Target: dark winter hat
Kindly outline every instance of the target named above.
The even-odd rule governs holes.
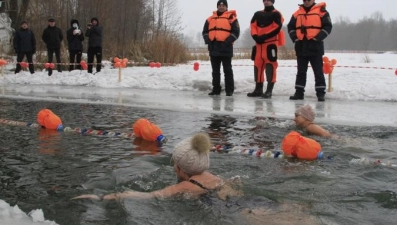
[[[71,25],[72,26],[75,22],[79,27],[79,23],[77,19],[72,19],[70,23]]]
[[[98,18],[94,17],[91,19],[91,23],[95,20],[98,24],[99,22]]]
[[[275,0],[268,0],[271,1],[274,5],[275,1]],[[262,1],[264,2],[265,0]]]
[[[221,4],[225,5],[227,8],[228,6],[227,0],[219,0],[217,3],[217,7]]]
[[[21,25],[26,24],[28,25],[27,21],[23,21],[22,20]]]
[[[53,18],[51,18],[47,21],[50,22],[55,22],[55,19]]]

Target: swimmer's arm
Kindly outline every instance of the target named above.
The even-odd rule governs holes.
[[[315,124],[310,124],[310,125],[306,127],[306,129],[310,134],[317,135],[323,137],[331,137],[331,135],[328,131],[324,129],[320,126]]]
[[[114,193],[106,195],[102,197],[93,194],[81,195],[73,198],[70,200],[83,199],[102,200],[110,200],[133,199],[150,199],[154,198],[163,199],[173,197],[184,193],[191,192],[192,194],[192,188],[189,188],[190,183],[188,182],[182,182],[177,184],[169,186],[163,189],[157,191],[149,192],[127,191],[120,193]]]
[[[181,183],[169,186],[163,189],[156,191],[150,192],[146,192],[128,191],[120,193],[115,193],[107,195],[103,197],[103,200],[110,200],[131,199],[150,199],[154,198],[163,199],[173,197],[182,193],[186,193],[188,189],[187,186],[185,182],[181,182]]]

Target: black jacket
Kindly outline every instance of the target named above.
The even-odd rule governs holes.
[[[83,51],[83,48],[84,34],[82,30],[80,28],[78,20],[71,20],[71,28],[67,30],[66,34],[67,34],[68,47],[69,51]],[[76,30],[79,29],[81,33],[75,35],[73,34],[74,30]],[[78,24],[78,28],[74,28],[72,24],[76,23]]]
[[[206,22],[205,22],[202,33],[205,43],[208,44],[208,48],[210,56],[222,56],[233,57],[233,42],[237,40],[240,34],[240,28],[237,18],[231,25],[231,32],[228,38],[227,37],[225,41],[210,41],[209,36],[209,23],[207,19]],[[231,17],[233,16],[235,15],[231,15]],[[228,18],[231,19],[233,18]]]
[[[33,53],[33,55],[36,51],[36,41],[34,33],[29,29],[22,29],[22,28],[15,33],[13,43],[15,52],[18,53]]]
[[[321,20],[321,24],[322,24],[320,33],[317,35],[316,40],[307,40],[305,37],[302,41],[297,41],[296,30],[296,18],[292,16],[290,21],[287,26],[289,35],[292,41],[295,42],[295,50],[297,56],[305,56],[324,55],[324,44],[323,40],[331,33],[332,29],[332,24],[329,13],[327,12],[325,8],[320,9],[325,13]],[[304,9],[309,12],[312,6]]]
[[[98,23],[96,26],[92,26],[91,28],[86,30],[86,32],[85,36],[89,38],[89,39],[88,43],[89,47],[102,47],[102,37],[103,31],[102,27],[99,26],[99,22],[96,18],[94,19],[98,21]]]
[[[54,27],[48,26],[43,32],[42,36],[42,40],[46,43],[47,49],[56,49],[60,48],[60,45],[63,39],[63,35],[61,29],[55,26]]]

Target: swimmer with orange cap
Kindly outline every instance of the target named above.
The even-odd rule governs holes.
[[[297,126],[304,129],[305,130],[310,134],[311,134],[324,137],[331,137],[332,135],[326,130],[313,122],[315,118],[315,114],[311,106],[309,105],[305,105],[300,107],[295,111],[295,116],[294,121]]]

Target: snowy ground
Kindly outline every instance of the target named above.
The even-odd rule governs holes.
[[[326,56],[338,61],[332,77],[333,91],[326,94],[326,103],[318,103],[315,97],[313,73],[309,67],[307,84],[304,101],[289,101],[288,96],[293,94],[296,70],[296,64],[294,60],[279,61],[278,77],[272,100],[246,97],[246,93],[252,91],[254,87],[252,61],[246,60],[233,60],[236,88],[234,97],[227,97],[223,94],[217,97],[210,97],[206,94],[211,90],[211,68],[208,62],[201,62],[199,71],[193,71],[193,63],[171,67],[152,68],[146,67],[132,67],[122,70],[122,81],[118,83],[118,69],[112,69],[108,66],[101,72],[94,75],[88,74],[84,71],[76,71],[59,73],[55,72],[50,78],[45,72],[37,72],[33,75],[27,72],[22,72],[16,75],[9,71],[15,65],[8,65],[4,76],[0,78],[0,96],[16,98],[27,98],[63,101],[94,102],[100,104],[124,104],[139,107],[160,108],[176,110],[197,111],[212,111],[218,113],[251,114],[284,118],[291,118],[296,107],[302,104],[310,104],[317,112],[316,122],[326,123],[397,126],[397,107],[393,107],[397,100],[397,93],[394,89],[397,85],[397,77],[395,73],[397,54],[388,53],[378,54],[359,54],[349,53],[337,54],[333,53]]]

